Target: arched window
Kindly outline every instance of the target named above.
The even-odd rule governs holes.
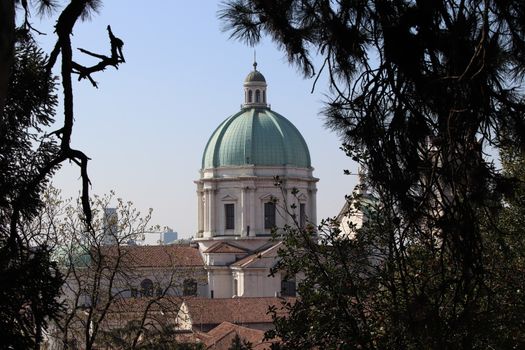
[[[154,295],[153,294],[154,288],[153,283],[150,279],[146,278],[141,283],[141,292],[142,296],[146,296],[150,297]]]
[[[249,90],[248,93],[248,103],[251,103],[252,101],[252,90]]]
[[[188,278],[183,281],[183,296],[196,296],[197,294],[197,282],[196,280],[192,278]]]
[[[273,229],[276,225],[276,210],[275,203],[273,202],[268,202],[264,204],[264,228],[267,229]]]
[[[263,90],[263,103],[266,103],[266,97],[265,90]]]
[[[260,102],[260,90],[256,90],[255,98],[255,102],[258,103]]]

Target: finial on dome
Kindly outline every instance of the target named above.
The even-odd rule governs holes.
[[[256,52],[254,48],[253,72],[252,70],[245,79],[243,84],[245,92],[245,102],[242,107],[263,107],[268,108],[266,97],[266,88],[267,86],[266,81],[262,73],[257,70]]]

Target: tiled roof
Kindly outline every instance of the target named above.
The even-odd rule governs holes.
[[[119,253],[117,249],[120,249],[120,254],[126,261],[129,267],[195,267],[205,265],[197,247],[193,247],[188,245],[160,245],[158,246],[108,246],[104,247],[103,255],[117,256]]]
[[[247,256],[241,259],[230,265],[230,266],[237,267],[246,267],[256,260],[265,258],[282,244],[282,242],[278,242],[277,244],[272,245],[269,247],[265,249],[259,251],[253,254]],[[272,255],[272,259],[274,258]]]
[[[148,310],[153,312],[158,311],[177,313],[182,303],[183,298],[174,296],[166,296],[164,297],[150,297],[128,298],[121,298],[112,303],[109,309],[109,312],[118,313],[142,313],[148,306]]]
[[[257,253],[252,254],[245,257],[241,259],[230,265],[231,266],[240,267],[244,267],[245,265],[250,263],[262,257],[261,252],[257,252]]]
[[[227,350],[231,348],[232,342],[237,334],[241,340],[251,343],[253,347],[252,348],[257,350],[270,349],[271,342],[264,341],[264,331],[260,330],[247,328],[227,322],[224,322],[206,333],[207,337],[203,339],[207,349],[214,350]]]
[[[274,306],[278,309],[282,308],[283,299],[274,297],[242,297],[238,298],[222,298],[218,299],[202,298],[193,298],[185,300],[184,302],[188,308],[189,315],[194,326],[202,324],[219,324],[225,321],[238,324],[263,323],[272,323],[272,317],[268,314],[269,306]],[[296,300],[290,297],[287,301]]]
[[[241,253],[248,253],[248,251],[247,250],[229,243],[223,242],[219,242],[209,247],[206,251],[205,249],[204,253],[233,253],[237,254]]]

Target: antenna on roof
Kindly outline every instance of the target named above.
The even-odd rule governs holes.
[[[254,48],[254,64],[253,62],[254,71],[258,70],[255,68],[257,68],[256,55],[256,51]]]

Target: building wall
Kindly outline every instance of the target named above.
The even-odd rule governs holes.
[[[226,237],[250,237],[270,235],[272,230],[264,227],[264,203],[272,201],[274,197],[277,201],[276,227],[281,227],[287,224],[293,224],[293,219],[286,211],[290,211],[292,203],[297,203],[296,213],[299,217],[299,203],[305,203],[307,221],[316,224],[316,185],[317,179],[312,176],[312,169],[283,167],[263,167],[245,166],[232,168],[206,169],[201,172],[201,179],[196,181],[198,198],[198,229],[197,238]],[[235,204],[235,226],[233,230],[225,229],[225,204]],[[275,176],[279,176],[282,183],[281,188],[275,186]],[[294,189],[298,190],[297,194],[292,193]]]
[[[281,289],[281,276],[278,274],[272,277],[268,276],[270,270],[266,268],[256,268],[254,269],[248,269],[240,270],[236,272],[239,283],[239,291],[238,296],[243,297],[258,297],[279,296]]]
[[[242,257],[231,254],[209,254],[204,252],[219,241],[226,241],[243,248],[250,254],[267,249],[272,232],[272,228],[265,228],[265,203],[276,202],[275,228],[300,225],[300,203],[305,205],[306,222],[316,225],[316,184],[318,179],[313,177],[313,168],[303,168],[287,166],[246,166],[202,169],[200,179],[196,181],[198,201],[198,231],[196,237],[208,271],[208,288],[210,295],[213,289],[213,298],[250,297],[272,297],[281,294],[281,276],[269,277],[270,269],[275,265],[276,254],[256,262],[241,266],[231,265]],[[225,204],[234,204],[234,229],[226,229],[226,219]],[[280,186],[276,186],[276,176],[279,177]]]
[[[229,298],[233,296],[233,287],[232,274],[229,267],[224,267],[222,268],[214,268],[208,270],[208,283],[209,293],[208,297],[211,297],[211,293],[213,290],[213,298]]]
[[[111,293],[122,298],[141,297],[143,293],[141,282],[148,278],[153,284],[153,295],[157,295],[157,290],[166,291],[166,295],[182,296],[184,292],[183,288],[185,279],[193,279],[197,284],[197,292],[196,296],[209,297],[207,273],[202,266],[193,268],[181,267],[132,268],[122,268],[113,279]],[[92,303],[90,292],[95,277],[93,272],[84,268],[77,268],[76,273],[76,277],[72,275],[66,279],[65,284],[62,289],[64,300],[71,302],[75,300],[76,293],[80,295],[78,305],[91,305]],[[104,294],[109,288],[109,279],[102,278],[100,282],[101,293]],[[85,293],[79,291],[86,289]]]

